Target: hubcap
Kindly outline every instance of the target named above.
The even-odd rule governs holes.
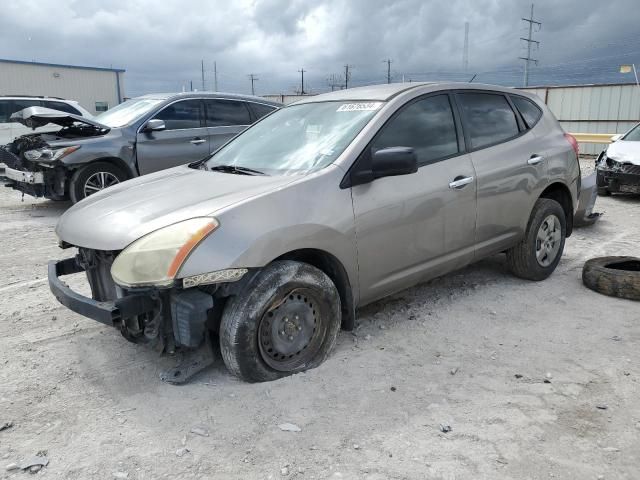
[[[85,182],[83,191],[85,197],[104,189],[114,185],[120,183],[120,180],[113,174],[109,172],[96,172],[89,177]]]
[[[312,291],[307,289],[297,289],[292,291],[285,297],[274,303],[274,306],[263,315],[258,328],[258,342],[261,355],[266,364],[277,371],[293,371],[305,366],[319,351],[325,336],[325,329],[321,320],[321,310],[320,305]]]
[[[562,234],[560,220],[554,215],[548,215],[541,224],[538,231],[536,241],[536,254],[537,262],[543,267],[547,267],[553,263],[557,256],[560,249]]]

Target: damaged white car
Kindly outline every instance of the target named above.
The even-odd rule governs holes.
[[[596,161],[598,195],[607,196],[616,193],[627,193],[640,194],[640,123],[624,135],[616,135],[612,137],[613,143],[609,145],[607,149],[602,152]]]

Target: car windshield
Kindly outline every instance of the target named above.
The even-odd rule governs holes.
[[[640,141],[640,123],[629,132],[623,137],[623,140],[628,141]]]
[[[207,161],[206,166],[212,168],[223,166],[250,169],[263,173],[280,175],[306,172],[323,168],[332,163],[344,150],[381,106],[382,102],[319,102],[292,106],[280,109],[244,132],[218,151]]]
[[[121,127],[129,124],[137,120],[146,114],[156,106],[164,101],[164,99],[144,98],[126,100],[125,102],[94,117],[95,121],[112,128]]]

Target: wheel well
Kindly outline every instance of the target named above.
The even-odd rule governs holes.
[[[284,254],[275,260],[290,260],[302,262],[310,264],[324,272],[334,283],[340,296],[342,311],[342,328],[346,330],[352,330],[355,325],[355,308],[352,289],[346,270],[340,261],[334,256],[326,251],[315,249],[301,249]]]
[[[93,164],[101,162],[113,164],[125,172],[127,176],[127,179],[131,179],[134,175],[133,173],[125,161],[117,157],[103,157],[92,160],[88,163],[79,165],[74,169],[74,172],[78,170]]]
[[[554,183],[547,187],[540,196],[540,198],[548,198],[557,201],[562,207],[565,213],[566,223],[566,235],[568,238],[571,234],[573,229],[573,203],[571,195],[568,188],[564,184],[558,183]]]

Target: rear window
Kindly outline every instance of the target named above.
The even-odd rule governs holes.
[[[54,101],[48,101],[44,100],[43,105],[44,107],[53,109],[64,112],[81,116],[81,113],[76,109],[67,103]]]
[[[491,93],[462,93],[457,96],[465,121],[465,128],[470,138],[472,148],[476,149],[496,144],[517,136],[519,132],[516,116],[505,96]]]
[[[0,100],[0,123],[7,123],[9,119],[9,109],[10,109],[8,100]]]
[[[253,111],[256,119],[257,120],[265,116],[277,108],[275,107],[262,104],[254,103],[249,102],[248,104]]]
[[[523,97],[519,96],[511,96],[512,101],[522,116],[528,128],[533,128],[542,116],[542,110],[532,101]]]

